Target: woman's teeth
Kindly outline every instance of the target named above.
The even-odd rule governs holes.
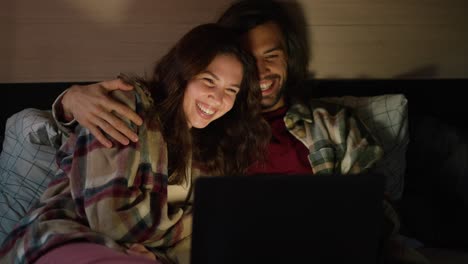
[[[211,109],[205,107],[198,103],[196,104],[200,110],[204,113],[208,115],[213,115],[215,111]]]

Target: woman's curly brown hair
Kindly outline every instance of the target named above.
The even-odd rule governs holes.
[[[168,180],[172,183],[179,183],[186,179],[187,168],[191,158],[205,170],[218,175],[235,175],[245,173],[249,165],[258,160],[263,160],[270,134],[269,126],[261,115],[261,95],[254,58],[242,48],[238,35],[232,31],[215,24],[205,24],[196,27],[182,37],[176,45],[157,63],[151,79],[147,80],[140,80],[151,92],[155,105],[155,115],[159,121],[165,139],[168,144],[169,162],[169,175],[175,175]],[[232,109],[223,116],[213,121],[206,127],[202,129],[193,128],[189,130],[182,106],[185,90],[189,81],[196,75],[203,71],[213,60],[217,55],[232,55],[240,61],[243,67],[243,77],[240,89]]]

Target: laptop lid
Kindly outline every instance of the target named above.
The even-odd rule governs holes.
[[[376,263],[379,256],[381,225],[383,218],[383,177],[375,174],[363,174],[346,176],[334,175],[323,176],[313,175],[277,175],[206,177],[199,178],[195,183],[193,226],[191,257],[191,264],[267,263]]]

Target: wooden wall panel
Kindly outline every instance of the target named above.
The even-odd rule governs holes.
[[[233,0],[173,0],[169,1],[157,0],[46,0],[38,1],[16,0],[0,0],[0,82],[92,81],[113,78],[120,72],[132,72],[141,73],[150,71],[154,62],[184,33],[197,24],[214,21]],[[304,13],[312,53],[310,68],[316,77],[351,78],[361,77],[374,78],[397,78],[420,77],[437,78],[468,77],[468,21],[465,17],[468,1],[462,0],[297,0]]]
[[[209,0],[195,1],[173,0],[169,2],[160,0],[141,0],[137,1],[127,0],[54,0],[32,1],[21,0],[15,1],[0,0],[5,8],[0,9],[0,17],[2,22],[0,27],[2,39],[0,46],[0,82],[36,82],[59,81],[92,81],[113,78],[120,72],[132,72],[141,73],[151,70],[155,60],[159,59],[177,39],[195,25],[213,21],[229,2],[221,0]]]
[[[313,1],[301,0],[302,7],[306,10],[305,15],[307,23],[312,53],[310,69],[319,77],[350,78],[362,77],[379,78],[415,78],[419,77],[430,78],[455,78],[468,77],[468,63],[466,59],[468,52],[468,21],[466,14],[468,7],[468,1],[460,0],[395,0],[391,1],[383,0],[317,0]]]
[[[362,26],[358,27],[322,26],[311,27],[310,30],[315,36],[312,47],[311,70],[321,77],[349,78],[362,77],[386,78],[411,77],[468,77],[468,69],[467,52],[468,40],[464,35],[467,29],[461,28],[452,28],[448,31],[446,26],[420,26],[410,27],[395,25],[397,26]]]

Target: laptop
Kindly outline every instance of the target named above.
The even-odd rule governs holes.
[[[325,176],[311,175],[269,175],[245,176],[201,177],[195,183],[194,191],[193,224],[191,255],[191,264],[268,263],[377,263],[380,259],[379,251],[383,216],[383,176],[373,173],[356,175],[329,175]]]

